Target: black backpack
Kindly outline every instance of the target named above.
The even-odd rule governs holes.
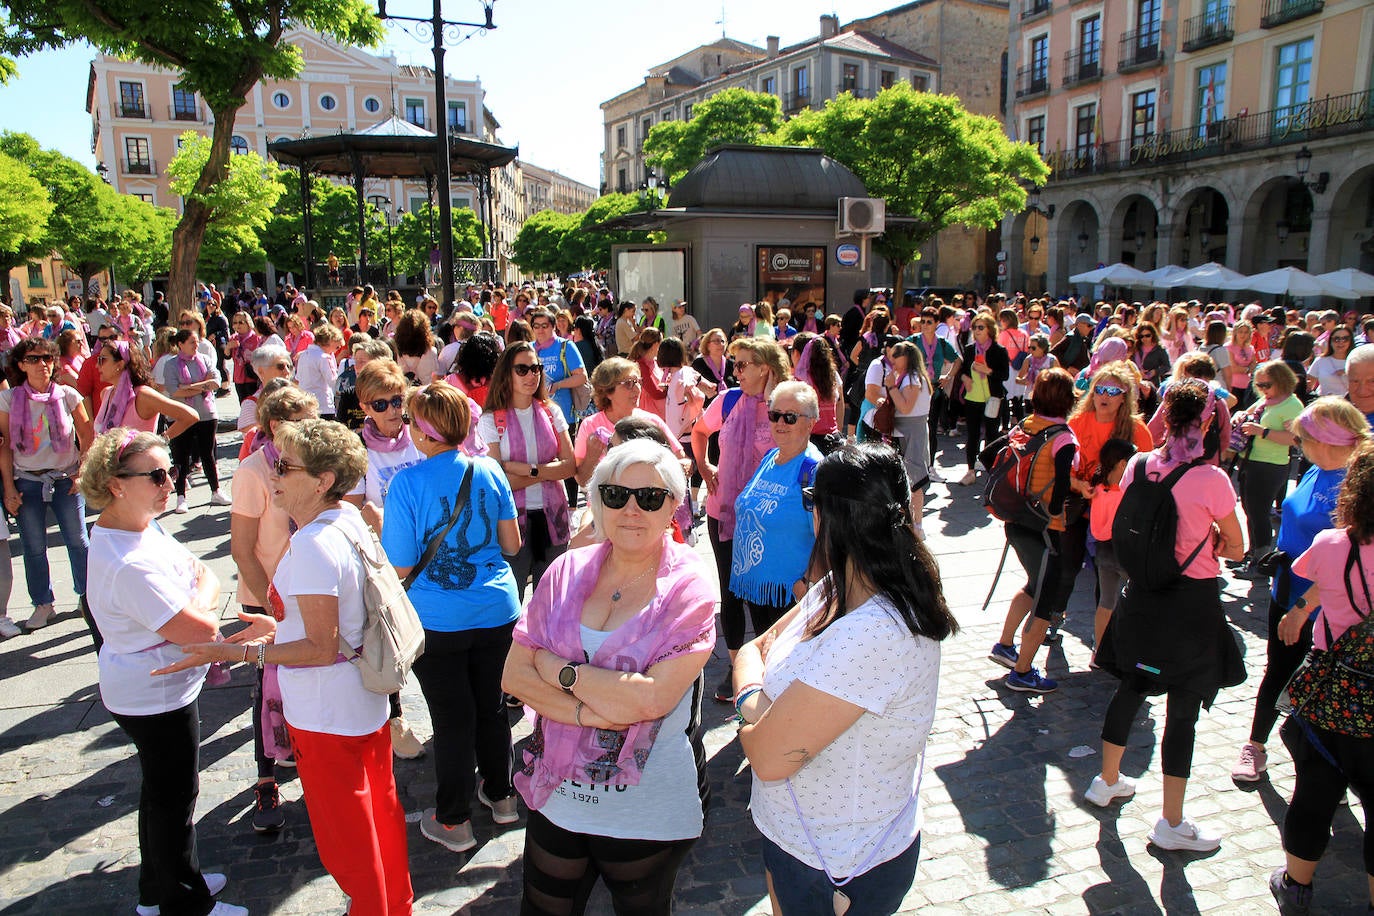
[[[1025,430],[1023,424],[1019,424],[1006,435],[996,440],[980,453],[979,460],[989,472],[983,495],[983,503],[988,512],[999,520],[1017,524],[1037,532],[1044,532],[1053,516],[1048,506],[1053,477],[1040,493],[1032,493],[1030,488],[1034,470],[1043,450],[1060,434],[1069,430],[1065,424],[1052,424],[1032,435]]]
[[[1179,515],[1172,488],[1187,471],[1203,463],[1200,459],[1181,465],[1159,480],[1152,480],[1145,471],[1146,460],[1142,457],[1137,464],[1117,510],[1112,529],[1113,552],[1134,586],[1149,591],[1162,590],[1176,583],[1209,540],[1210,533],[1194,548],[1182,564],[1175,557]]]

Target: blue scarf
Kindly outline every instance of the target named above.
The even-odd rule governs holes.
[[[774,464],[780,452],[776,447],[768,453],[735,502],[735,522],[729,590],[741,599],[756,604],[781,607],[791,603],[792,585],[805,574],[815,539],[811,516],[802,506],[801,489],[814,483],[815,469],[822,456],[812,444],[804,452],[782,466]]]

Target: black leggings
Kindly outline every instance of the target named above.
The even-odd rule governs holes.
[[[1283,825],[1283,846],[1286,852],[1306,861],[1319,861],[1330,839],[1332,822],[1336,811],[1348,788],[1352,788],[1363,803],[1365,820],[1363,860],[1367,875],[1374,876],[1374,811],[1370,808],[1374,795],[1374,739],[1355,738],[1318,729],[1312,730],[1315,737],[1340,766],[1332,766],[1302,731],[1298,722],[1290,719],[1280,731],[1293,757],[1296,776],[1295,788]]]
[[[275,778],[275,759],[267,756],[262,735],[263,731],[262,717],[263,687],[264,672],[262,668],[255,668],[253,688],[250,693],[250,713],[253,732],[253,748],[258,778]],[[242,608],[245,613],[266,614],[266,609],[260,606],[243,605]]]
[[[736,651],[744,644],[745,628],[744,602],[729,591],[733,541],[720,541],[720,524],[718,519],[708,516],[707,529],[720,583],[720,609],[721,625],[728,650]]]
[[[199,459],[208,484],[213,492],[219,489],[215,452],[216,446],[215,437],[217,421],[213,419],[199,420],[189,429],[170,441],[171,460],[178,472],[175,487],[178,497],[185,496],[188,478],[194,459]]]
[[[1273,528],[1270,516],[1270,508],[1285,488],[1288,480],[1289,464],[1273,464],[1253,461],[1246,462],[1241,490],[1241,500],[1247,520],[1250,556],[1257,559],[1267,553],[1273,541]]]
[[[966,423],[966,465],[969,470],[974,470],[980,448],[980,442],[985,445],[997,438],[999,421],[998,417],[990,418],[984,417],[985,403],[966,400],[964,404],[964,412]]]
[[[748,611],[755,636],[761,635],[776,623],[792,607],[793,601],[783,605],[777,605],[759,604],[745,600],[744,604]]]
[[[935,468],[938,448],[937,436],[939,428],[944,421],[945,412],[948,408],[948,399],[941,388],[937,387],[932,395],[928,418],[928,444],[930,468]]]
[[[235,382],[234,386],[239,403],[242,404],[246,398],[253,394],[258,389],[259,385],[257,382]]]
[[[1195,740],[1195,728],[1203,700],[1202,695],[1177,687],[1170,687],[1167,692],[1167,709],[1161,745],[1162,771],[1164,775],[1185,779],[1189,778]],[[1133,691],[1122,681],[1108,706],[1101,734],[1103,742],[1125,747],[1131,725],[1144,702],[1146,695]]]
[[[1266,744],[1279,715],[1275,704],[1284,688],[1307,654],[1312,645],[1313,622],[1309,620],[1305,624],[1296,644],[1288,647],[1277,635],[1277,625],[1286,612],[1271,596],[1269,607],[1269,623],[1266,666],[1258,690],[1250,735],[1250,739],[1259,744]]]
[[[668,841],[611,838],[570,832],[554,824],[538,811],[529,811],[525,835],[522,916],[580,916],[599,877],[606,882],[616,916],[668,916],[672,911],[672,896],[678,870],[697,838]]]

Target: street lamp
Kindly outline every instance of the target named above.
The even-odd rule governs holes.
[[[1077,237],[1080,254],[1085,253],[1090,239],[1089,235],[1086,233],[1085,229],[1081,229]]]
[[[1030,249],[1033,255],[1038,252],[1041,242],[1039,235],[1033,235],[1029,241]]]
[[[1285,219],[1280,219],[1276,225],[1276,233],[1278,241],[1281,246],[1285,244],[1290,234],[1291,226],[1289,222]]]
[[[1295,155],[1298,181],[1316,193],[1324,193],[1329,183],[1330,173],[1325,171],[1320,172],[1315,181],[1308,181],[1313,155],[1309,148],[1304,145]]]
[[[1135,240],[1137,251],[1142,251],[1145,246],[1146,238],[1146,233],[1142,230],[1138,230],[1135,234]]]
[[[481,0],[485,14],[483,23],[447,20],[442,17],[441,0],[432,0],[432,16],[427,18],[387,14],[386,0],[378,0],[378,18],[385,20],[402,21],[415,23],[417,37],[424,38],[427,31],[433,40],[432,51],[435,68],[435,90],[436,126],[442,123],[444,129],[436,129],[435,134],[440,220],[440,263],[442,275],[443,305],[445,312],[453,307],[455,299],[454,257],[452,239],[451,165],[447,118],[445,56],[444,38],[447,31],[459,41],[459,28],[491,30],[497,28],[492,19],[495,0]]]

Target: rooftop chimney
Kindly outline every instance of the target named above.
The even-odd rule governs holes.
[[[769,35],[766,40],[767,52],[767,58],[773,58],[779,55],[780,42],[779,36]]]
[[[820,39],[824,40],[835,37],[839,30],[838,25],[838,16],[835,14],[824,14],[820,16],[819,35]]]

